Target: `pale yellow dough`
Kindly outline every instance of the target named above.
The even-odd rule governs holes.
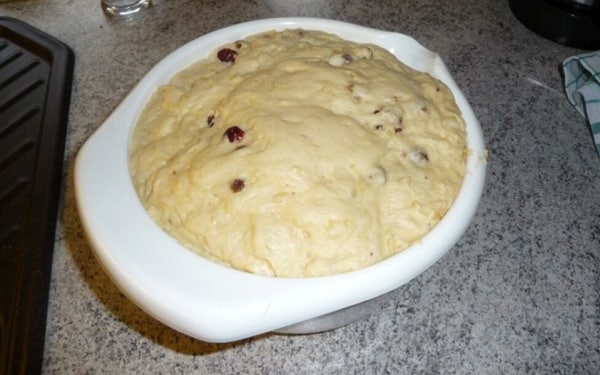
[[[152,218],[167,232],[188,248],[215,261],[252,273],[287,277],[303,277],[335,274],[365,267],[397,253],[419,240],[443,217],[455,198],[463,180],[467,153],[464,121],[449,89],[431,76],[409,69],[383,48],[345,41],[334,35],[309,30],[287,30],[260,34],[223,46],[237,52],[234,63],[219,62],[216,49],[208,58],[185,69],[155,93],[141,116],[131,141],[130,170],[138,194]],[[234,125],[246,132],[242,140],[231,142],[224,132]]]

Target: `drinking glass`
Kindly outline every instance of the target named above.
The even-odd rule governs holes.
[[[152,5],[152,0],[101,0],[101,5],[104,12],[108,15],[118,17],[129,17],[137,15],[141,12],[147,8]]]

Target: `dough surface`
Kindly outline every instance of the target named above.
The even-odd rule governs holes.
[[[449,89],[442,82],[402,64],[389,52],[377,46],[350,42],[322,32],[297,29],[262,33],[218,48],[206,59],[193,64],[155,92],[137,123],[130,145],[130,171],[136,190],[143,204],[156,223],[186,247],[214,261],[251,273],[285,277],[308,277],[334,274],[365,267],[395,254],[419,240],[446,214],[462,184],[467,153],[464,121]]]

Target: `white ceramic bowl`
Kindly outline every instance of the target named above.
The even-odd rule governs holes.
[[[453,247],[468,226],[476,210],[484,183],[486,156],[481,129],[469,105],[438,55],[426,49],[408,36],[329,20],[306,18],[282,18],[260,20],[231,26],[205,35],[188,43],[165,58],[148,73],[82,147],[77,157],[75,171],[75,189],[78,208],[85,232],[97,257],[117,286],[135,303],[152,316],[169,326],[188,335],[208,342],[223,342],[232,341],[275,330],[299,333],[334,328],[340,324],[339,318],[318,328],[308,327],[302,323],[338,311],[354,314],[359,308],[347,308],[376,298],[404,284],[428,268]],[[128,171],[128,144],[137,119],[153,92],[175,74],[222,45],[262,31],[287,28],[314,29],[334,33],[348,40],[373,43],[389,50],[410,67],[429,73],[446,83],[453,92],[467,124],[469,155],[465,180],[456,201],[441,222],[419,243],[384,261],[360,270],[332,276],[302,279],[265,277],[242,272],[211,262],[184,248],[157,226],[148,215],[136,194]]]

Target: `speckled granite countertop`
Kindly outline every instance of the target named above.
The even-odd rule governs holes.
[[[44,370],[53,374],[81,373],[322,374],[460,374],[533,373],[600,374],[600,160],[595,152],[588,127],[564,96],[558,65],[565,57],[583,52],[549,42],[526,30],[511,14],[507,1],[364,1],[310,0],[228,1],[156,0],[152,11],[134,23],[110,22],[101,12],[98,0],[32,0],[1,3],[0,14],[23,20],[69,44],[77,54],[67,145],[63,195],[57,235],[50,296]],[[79,148],[136,83],[155,63],[184,43],[210,31],[241,21],[281,16],[306,16],[328,18],[409,34],[430,49],[440,53],[480,119],[491,156],[484,196],[474,223],[452,251],[428,271],[390,295],[380,311],[366,319],[335,331],[309,336],[266,335],[230,344],[210,344],[194,340],[169,328],[145,314],[123,296],[98,265],[86,241],[75,209],[72,176],[74,158]]]

